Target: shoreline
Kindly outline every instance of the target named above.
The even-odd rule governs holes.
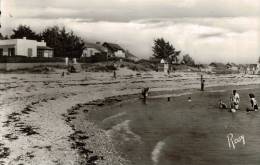
[[[70,136],[90,141],[84,146],[94,153],[88,153],[89,157],[93,156],[90,161],[98,160],[100,164],[113,161],[119,164],[127,164],[127,161],[118,157],[110,142],[106,144],[109,140],[94,138],[96,134],[101,136],[105,133],[90,122],[86,127],[80,124],[87,120],[84,118],[75,118],[78,114],[72,115],[70,119],[74,122],[76,120],[78,123],[74,130],[66,123],[64,115],[68,115],[68,110],[77,105],[83,105],[92,101],[116,96],[118,100],[123,100],[117,96],[125,97],[132,95],[137,99],[139,98],[138,94],[145,87],[151,87],[151,97],[161,95],[165,96],[182,93],[183,91],[188,92],[199,91],[200,86],[198,73],[185,73],[177,72],[170,76],[165,76],[160,73],[146,72],[136,75],[132,72],[129,73],[123,72],[119,74],[117,80],[113,79],[109,73],[99,73],[85,72],[66,75],[63,79],[59,76],[62,70],[58,70],[55,74],[6,74],[2,75],[0,83],[0,96],[3,102],[0,106],[2,110],[0,113],[0,125],[2,129],[0,136],[2,139],[0,150],[7,153],[0,160],[8,164],[46,164],[55,165],[59,164],[69,165],[73,162],[77,162],[79,157],[76,148],[81,148],[82,142],[76,144],[80,145],[73,148],[71,146]],[[260,84],[260,76],[225,75],[221,76],[209,75],[205,75],[207,81],[206,91],[210,85],[212,86],[226,86],[230,84],[233,86],[251,84]],[[83,129],[88,129],[89,135],[83,135],[86,131],[82,133],[74,134],[78,128]],[[102,156],[103,150],[109,159],[94,156]],[[31,135],[23,132],[24,129],[35,133]],[[101,147],[107,145],[107,150]],[[124,79],[127,77],[132,77],[129,79]],[[10,124],[5,126],[5,122]]]
[[[116,165],[121,164],[130,165],[131,163],[127,158],[119,156],[121,155],[115,148],[112,137],[109,137],[105,130],[100,128],[91,121],[86,122],[86,118],[82,117],[85,114],[94,109],[99,111],[101,111],[110,107],[117,106],[126,102],[129,102],[141,99],[139,93],[135,94],[130,94],[107,97],[103,99],[94,100],[90,102],[83,104],[79,104],[72,108],[68,110],[68,113],[64,116],[67,124],[74,130],[74,134],[72,134],[71,142],[72,146],[77,146],[75,148],[78,152],[80,159],[80,163],[87,161],[93,163],[104,164],[111,163]],[[178,97],[203,92],[195,88],[190,89],[182,89],[159,91],[154,91],[150,93],[150,97],[147,99],[154,99],[170,97]],[[235,87],[240,87],[239,90],[255,89],[258,85],[258,88],[260,84],[251,84],[249,85],[232,85],[212,86],[207,88],[206,92],[220,92],[227,91],[226,87],[227,88],[232,87],[238,89]],[[90,130],[90,132],[97,132],[97,134],[93,136],[92,140],[101,139],[106,139],[106,143],[100,143],[104,146],[101,148],[106,150],[101,151],[98,148],[101,146],[91,146],[92,150],[87,149],[86,145],[91,145],[91,139],[87,136],[83,138],[86,134],[86,130]],[[87,128],[85,124],[85,129],[79,124],[79,120],[84,120],[85,118],[84,124],[88,123]],[[88,150],[89,155],[86,154],[85,150]],[[110,148],[110,150],[108,151],[104,148]],[[110,155],[106,153],[110,151]],[[107,159],[111,162],[106,162]],[[101,155],[95,155],[99,153]],[[91,154],[93,156],[88,157]],[[175,92],[175,94],[171,93]],[[82,146],[78,146],[79,144]]]

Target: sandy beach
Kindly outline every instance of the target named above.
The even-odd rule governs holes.
[[[1,107],[0,116],[1,136],[0,153],[0,160],[2,164],[33,164],[37,165],[44,164],[56,165],[60,164],[64,165],[91,164],[129,164],[133,163],[124,158],[116,148],[111,139],[110,134],[93,122],[86,119],[82,114],[90,112],[92,107],[113,104],[129,99],[138,99],[140,91],[144,87],[151,87],[152,97],[155,97],[171,95],[171,96],[198,92],[200,85],[200,73],[184,72],[186,73],[176,72],[168,76],[155,72],[143,72],[137,75],[137,72],[121,69],[118,73],[117,79],[112,79],[113,73],[95,73],[85,72],[72,74],[61,77],[62,70],[57,70],[53,73],[49,74],[1,74],[0,85]],[[255,85],[260,84],[260,77],[252,75],[242,75],[238,74],[232,75],[209,75],[205,74],[206,84],[206,91],[208,87],[230,86],[234,86],[246,88],[246,85]],[[109,100],[103,101],[101,100],[110,97],[116,97]],[[135,137],[137,141],[139,137]]]

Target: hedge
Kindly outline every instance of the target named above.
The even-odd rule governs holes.
[[[53,57],[53,58],[37,57],[32,57],[16,56],[1,56],[0,59],[0,63],[42,63],[55,62],[59,63],[57,62],[65,62],[65,58]]]

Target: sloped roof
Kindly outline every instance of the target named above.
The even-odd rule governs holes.
[[[104,46],[113,51],[117,51],[120,50],[124,51],[124,49],[119,45],[118,44],[105,42],[103,45]]]
[[[226,66],[234,67],[238,67],[238,65],[234,63],[227,63]]]
[[[127,51],[125,56],[127,57],[125,58],[130,58],[128,59],[133,58],[134,58],[138,59],[138,57],[137,57],[128,51]]]
[[[85,43],[85,47],[88,48],[93,48],[101,52],[106,52],[106,48],[103,46],[99,44],[93,43]]]
[[[225,64],[217,62],[211,62],[213,63],[209,64],[209,66],[216,67],[225,67]]]

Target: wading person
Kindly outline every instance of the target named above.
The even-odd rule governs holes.
[[[146,106],[146,99],[148,96],[149,87],[147,88],[143,88],[141,92],[141,94],[143,98],[143,102]]]
[[[188,102],[192,102],[192,101],[191,97],[188,97]]]
[[[143,98],[146,102],[147,95],[148,97],[149,88],[150,87],[146,88],[143,88],[141,93],[143,97]]]
[[[239,95],[236,90],[233,90],[233,94],[232,94],[231,98],[230,102],[231,100],[231,111],[234,112],[239,109],[239,105],[240,99]]]
[[[113,78],[116,79],[117,78],[115,69],[113,72]]]
[[[201,81],[201,91],[204,91],[205,84],[205,80],[203,78]]]
[[[246,111],[258,111],[258,106],[257,102],[255,98],[255,95],[251,93],[249,94],[251,107],[246,109],[248,110]]]

